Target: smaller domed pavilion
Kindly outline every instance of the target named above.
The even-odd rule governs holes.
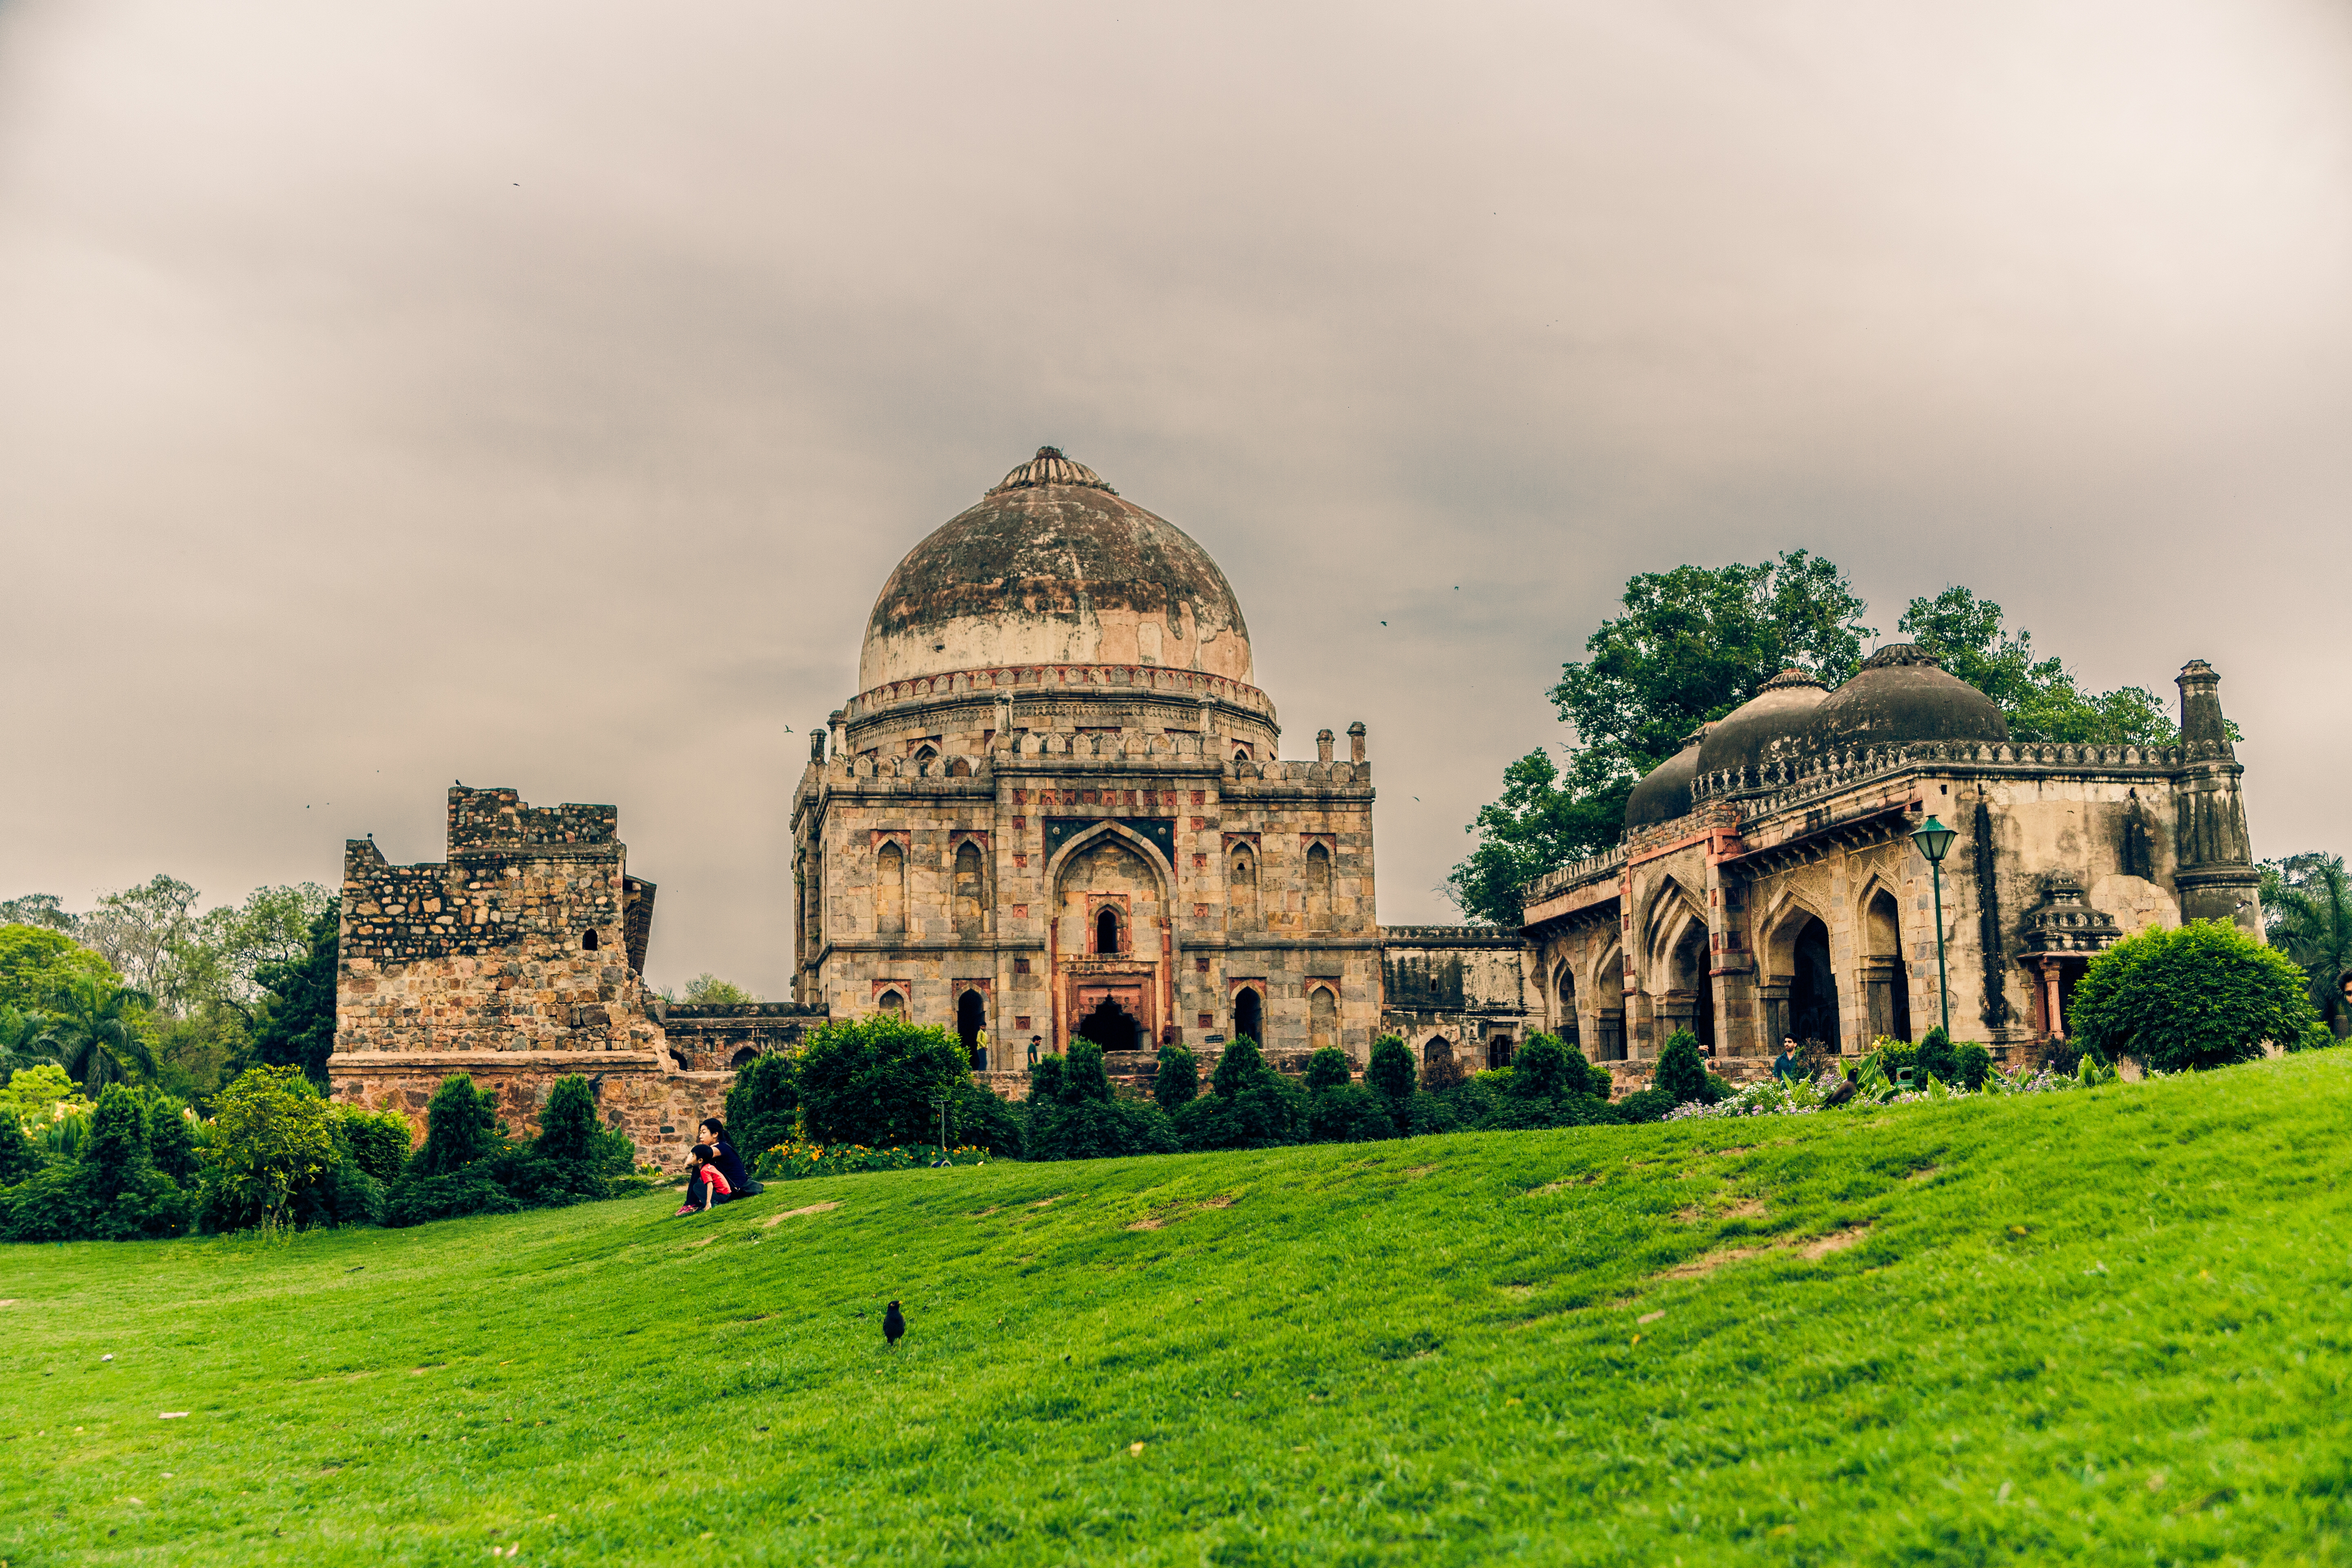
[[[1629,1079],[1640,1076],[1674,1030],[1690,1028],[1729,1077],[1757,1077],[1790,1039],[1851,1055],[1882,1037],[1916,1040],[1940,1017],[1934,876],[1910,836],[1930,814],[1958,833],[1942,866],[1942,919],[1953,1037],[1983,1041],[2011,1058],[2034,1058],[2064,1033],[2073,984],[2095,953],[2135,930],[2213,917],[2261,931],[2237,763],[2210,667],[2194,660],[2182,670],[2179,743],[2150,747],[2036,742],[2013,738],[1998,706],[1914,644],[1883,647],[1833,692],[1805,670],[1783,670],[1635,784],[1618,850],[1554,870],[1526,889],[1526,938],[1546,1024]]]

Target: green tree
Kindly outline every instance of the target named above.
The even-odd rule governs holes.
[[[2200,921],[2174,930],[2153,928],[2122,941],[2093,960],[2074,991],[2073,1016],[2076,1039],[2109,1060],[2126,1055],[2158,1071],[2216,1068],[2260,1058],[2265,1042],[2297,1043],[2318,1016],[2306,992],[2306,975],[2286,955],[2241,932],[2226,921]]]
[[[1603,623],[1585,643],[1586,661],[1567,663],[1549,697],[1574,733],[1564,774],[1543,749],[1533,752],[1506,768],[1504,793],[1466,828],[1479,842],[1447,879],[1455,902],[1473,921],[1517,924],[1521,885],[1559,863],[1609,848],[1622,837],[1626,800],[1637,778],[1671,756],[1699,726],[1745,702],[1772,676],[1791,666],[1804,667],[1832,686],[1859,668],[1863,641],[1876,633],[1858,622],[1866,606],[1835,563],[1798,550],[1771,562],[1638,574],[1626,583],[1622,616]]]
[[[798,1076],[803,1116],[810,1137],[821,1142],[848,1142],[880,1148],[924,1143],[935,1137],[937,1116],[932,1102],[968,1079],[965,1054],[954,1038],[937,1026],[918,1026],[886,1013],[829,1023],[812,1032],[799,1057]]]
[[[1715,1098],[1708,1080],[1709,1075],[1696,1037],[1687,1029],[1677,1029],[1671,1035],[1661,1052],[1653,1078],[1653,1089],[1673,1095],[1675,1103],[1711,1103]]]
[[[0,1091],[0,1114],[6,1114],[33,1129],[43,1128],[56,1119],[56,1109],[61,1101],[69,1106],[68,1113],[88,1110],[78,1087],[61,1066],[52,1061],[44,1061],[15,1070]]]
[[[31,1014],[47,1006],[58,991],[76,977],[119,983],[121,978],[97,952],[76,942],[62,931],[20,923],[0,925],[0,1005]]]
[[[573,1074],[560,1078],[551,1086],[548,1099],[541,1112],[541,1129],[533,1151],[541,1157],[562,1163],[584,1166],[593,1163],[600,1154],[600,1140],[603,1130],[598,1114],[594,1091],[584,1076]]]
[[[224,1209],[252,1214],[266,1231],[284,1225],[297,1193],[331,1166],[336,1155],[328,1107],[298,1068],[281,1066],[251,1068],[241,1074],[218,1096],[205,1179]]]
[[[41,1170],[46,1163],[43,1154],[27,1134],[23,1123],[14,1115],[0,1114],[0,1189],[13,1186],[28,1179]]]
[[[182,1187],[192,1189],[197,1184],[201,1163],[195,1136],[185,1108],[168,1095],[152,1092],[145,1106],[145,1141],[155,1169]]]
[[[1540,1032],[1531,1035],[1512,1058],[1510,1092],[1523,1097],[1550,1099],[1567,1094],[1586,1092],[1587,1084],[1581,1068],[1571,1073],[1570,1055],[1566,1047],[1553,1035]]]
[[[46,1030],[35,1047],[51,1055],[95,1097],[105,1086],[154,1075],[157,1065],[140,1028],[150,999],[143,994],[89,974],[78,973],[68,978],[52,996]]]
[[[427,1136],[410,1162],[413,1173],[425,1177],[451,1175],[500,1152],[495,1096],[488,1091],[478,1090],[468,1075],[458,1073],[446,1075],[427,1104]],[[300,1070],[289,1066],[260,1069],[277,1073]]]
[[[50,894],[29,894],[0,902],[0,925],[22,924],[58,931],[70,935],[78,924],[78,917],[66,910],[59,897]]]
[[[254,982],[268,997],[251,1035],[251,1054],[260,1066],[296,1066],[321,1090],[328,1087],[328,1061],[333,1048],[335,1029],[340,911],[332,907],[317,912],[309,923],[303,946],[290,957],[264,960],[253,968]]]
[[[1412,1052],[1401,1037],[1390,1034],[1375,1041],[1367,1062],[1365,1083],[1393,1107],[1399,1107],[1413,1094],[1417,1074]]]
[[[1223,1049],[1213,1075],[1213,1087],[1217,1095],[1229,1098],[1269,1082],[1277,1077],[1265,1059],[1257,1042],[1244,1035],[1234,1038]]]
[[[765,1151],[790,1140],[795,1132],[800,1104],[794,1059],[782,1051],[760,1055],[740,1070],[725,1101],[724,1117],[731,1141],[749,1163]]]
[[[2340,987],[2343,977],[2352,973],[2352,881],[2340,857],[2310,852],[2262,865],[2260,896],[2268,940],[2306,971],[2308,994],[2320,1013],[2335,1021],[2339,1033],[2352,1029],[2352,1018],[2345,1017]]]
[[[76,928],[78,938],[101,953],[130,986],[169,1005],[181,1002],[173,973],[173,950],[194,935],[197,890],[184,880],[159,874],[144,884],[103,896],[94,910],[80,918]]]
[[[706,972],[688,982],[685,990],[684,1001],[688,1005],[739,1005],[757,1003],[758,997],[742,988]]]
[[[1190,1049],[1178,1045],[1163,1047],[1159,1053],[1154,1080],[1154,1100],[1162,1110],[1172,1114],[1178,1107],[1197,1098],[1199,1091],[1198,1060]]]
[[[1311,1091],[1333,1089],[1350,1083],[1352,1077],[1351,1064],[1344,1052],[1333,1047],[1326,1047],[1314,1051],[1309,1057],[1304,1076],[1306,1087]]]
[[[412,1153],[413,1131],[407,1118],[395,1111],[371,1111],[353,1104],[332,1105],[336,1123],[351,1152],[353,1163],[373,1180],[387,1188],[399,1179]]]
[[[1094,1041],[1080,1038],[1071,1041],[1065,1055],[1062,1079],[1056,1098],[1061,1104],[1073,1105],[1089,1101],[1107,1102],[1113,1099],[1113,1091],[1107,1074],[1103,1048]]]
[[[1913,598],[1897,625],[1901,632],[1938,658],[1945,670],[1989,695],[2002,709],[2012,736],[2020,740],[2101,744],[2172,744],[2179,733],[2161,698],[2143,687],[2126,687],[2102,693],[2085,693],[2058,657],[2036,658],[2030,630],[2006,631],[2002,606],[1961,586],[1950,586],[1933,598]]]

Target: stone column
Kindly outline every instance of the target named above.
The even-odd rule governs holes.
[[[2044,991],[2044,1002],[2047,1033],[2054,1039],[2064,1039],[2065,1032],[2061,1004],[2061,961],[2053,958],[2044,960],[2042,964]]]
[[[1361,721],[1351,722],[1347,731],[1350,739],[1351,763],[1361,765],[1366,760],[1366,727]]]

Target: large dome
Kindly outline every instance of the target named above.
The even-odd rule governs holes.
[[[860,689],[959,670],[1045,665],[1145,665],[1201,671],[1244,683],[1254,681],[1248,631],[1230,585],[1211,556],[1181,529],[1121,498],[1092,471],[1045,447],[971,507],[931,533],[908,553],[887,579],[873,609],[860,658]]]
[[[1938,661],[1925,649],[1914,644],[1895,644],[1881,648],[1864,662],[1860,671],[1811,712],[1808,720],[1807,738],[1811,746],[1829,747],[1897,742],[1955,741],[2002,742],[2009,738],[2006,721],[1998,705],[1983,692],[1943,670]]]
[[[1756,770],[1774,762],[1794,758],[1801,749],[1801,736],[1807,718],[1829,695],[1816,677],[1800,668],[1785,669],[1762,684],[1757,696],[1707,728],[1695,766],[1697,774],[1713,774],[1738,769]]]

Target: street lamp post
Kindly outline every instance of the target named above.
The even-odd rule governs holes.
[[[940,1110],[940,1157],[934,1168],[947,1167],[950,1163],[947,1146],[947,1117],[948,1100],[943,1095],[933,1099],[931,1102]]]
[[[1923,856],[1930,865],[1933,875],[1938,966],[1938,990],[1942,1026],[1946,1038],[1949,1038],[1948,980],[1946,962],[1944,929],[1941,917],[1940,865],[1957,835],[1956,830],[1943,825],[1931,814],[1910,836]]]

